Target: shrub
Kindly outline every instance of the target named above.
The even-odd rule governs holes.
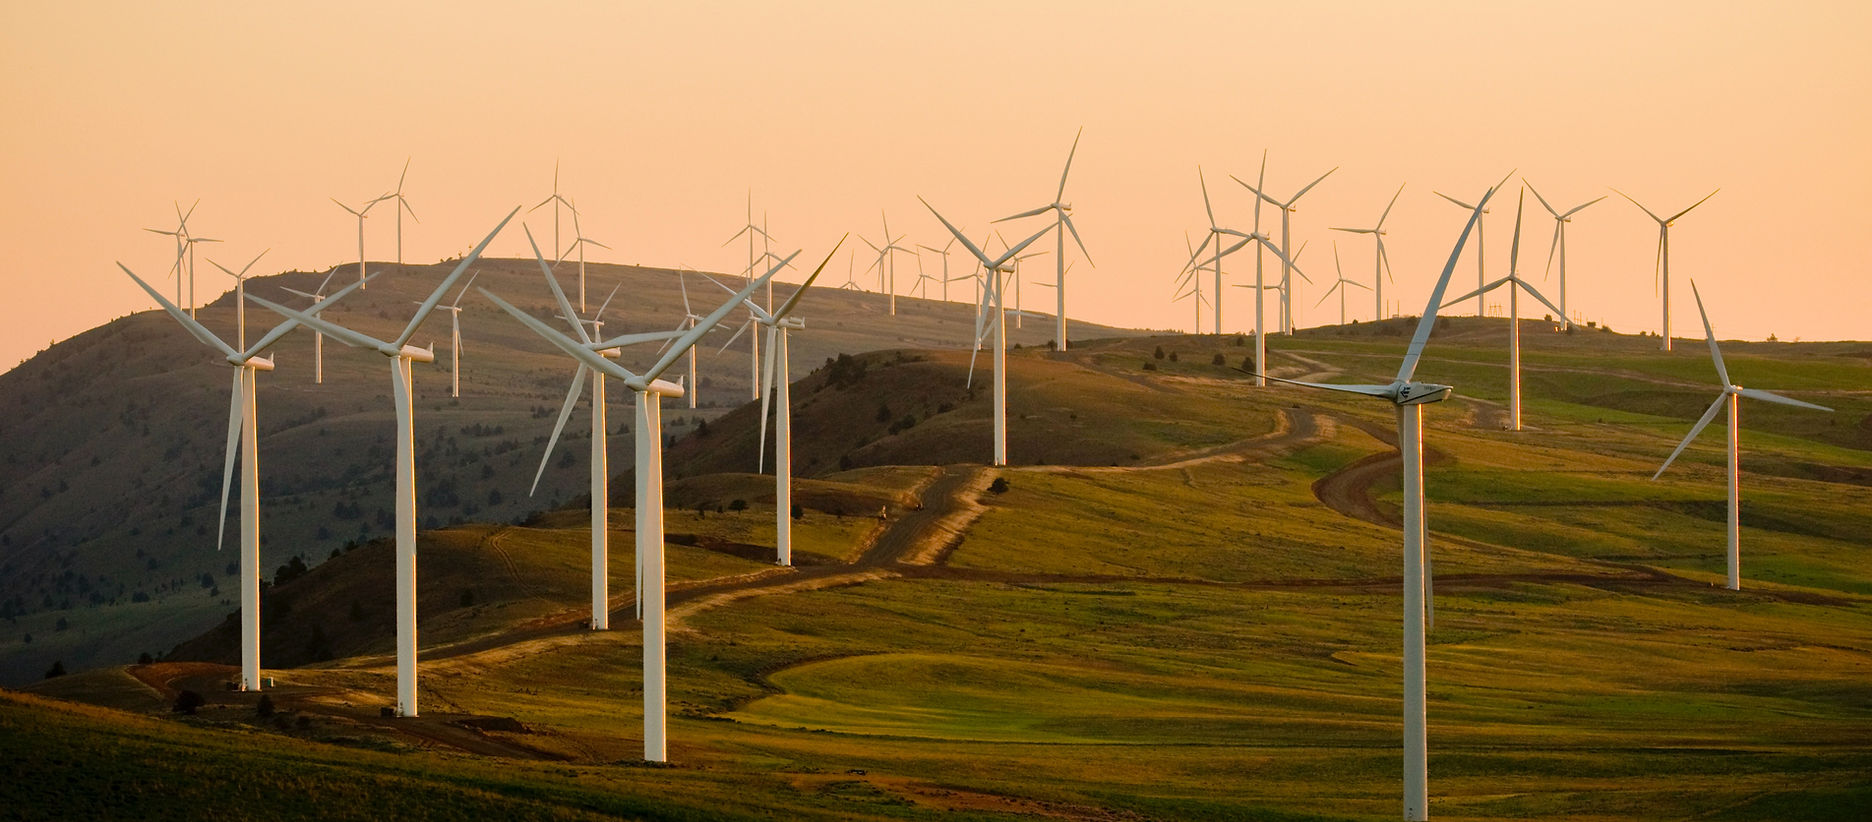
[[[737,498],[729,502],[728,509],[734,511],[744,511],[747,507],[747,502],[743,499]]]
[[[1154,371],[1158,369],[1155,363],[1150,361],[1145,361],[1143,364],[1142,369],[1146,371]]]
[[[1212,365],[1219,366],[1226,366],[1226,357],[1221,353],[1216,353],[1212,359]]]
[[[54,662],[52,666],[44,673],[44,679],[50,679],[66,675],[66,670],[61,660]]]
[[[201,694],[192,690],[185,689],[179,693],[173,705],[173,712],[192,715],[205,704],[205,700]]]
[[[997,477],[990,485],[988,489],[991,492],[997,494],[1005,494],[1010,488],[1008,481],[1003,477]]]
[[[270,717],[274,715],[276,711],[275,706],[269,695],[263,693],[256,705],[256,716],[263,718]]]
[[[1155,347],[1153,358],[1159,360],[1164,359],[1166,355],[1164,350],[1161,345]]]
[[[792,519],[797,520],[803,519],[804,513],[803,507],[799,503],[795,503],[791,506],[791,510],[790,514]]]
[[[153,664],[154,660],[151,654],[147,652],[142,652],[138,658],[138,664],[143,665]]]

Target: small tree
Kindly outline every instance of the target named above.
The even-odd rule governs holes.
[[[1252,355],[1248,356],[1244,356],[1241,366],[1242,370],[1252,373],[1257,373],[1256,367]]]
[[[1218,352],[1212,357],[1212,365],[1219,366],[1226,366],[1226,359],[1224,355]]]
[[[152,655],[147,651],[140,654],[138,658],[138,665],[148,665],[154,662]]]
[[[1175,352],[1171,352],[1167,355],[1170,362],[1178,362],[1178,354]]]
[[[269,695],[263,693],[256,705],[256,716],[263,718],[272,717],[276,711],[275,706]]]
[[[743,499],[737,498],[730,501],[728,506],[729,510],[740,512],[747,508],[747,502]]]
[[[192,715],[205,704],[205,700],[201,694],[192,690],[185,689],[179,693],[173,705],[173,712]]]
[[[988,490],[997,495],[1006,493],[1011,488],[1005,477],[997,477],[990,485]]]
[[[1153,353],[1153,359],[1161,360],[1165,358],[1166,354],[1161,345],[1157,345]]]
[[[50,679],[66,675],[66,669],[61,660],[54,663],[44,674],[44,679]]]
[[[804,513],[803,507],[799,503],[795,503],[791,506],[791,510],[790,514],[792,519],[797,520],[803,519]]]

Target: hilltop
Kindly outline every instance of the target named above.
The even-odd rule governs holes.
[[[36,680],[55,660],[74,670],[157,654],[217,623],[234,607],[235,555],[214,549],[227,411],[228,373],[218,358],[161,311],[146,311],[113,321],[54,346],[0,377],[0,459],[9,480],[0,491],[0,615],[9,631],[0,638],[0,684]],[[462,300],[462,397],[450,398],[449,317],[433,314],[414,341],[436,344],[437,362],[416,367],[416,430],[420,526],[425,530],[472,522],[509,522],[583,497],[589,426],[573,420],[532,496],[527,494],[573,370],[566,359],[487,301],[472,293]],[[258,387],[263,569],[312,565],[390,532],[392,432],[386,359],[326,340],[324,385],[312,384],[313,335],[300,329],[273,348],[277,371],[261,375]],[[799,372],[827,358],[888,348],[963,346],[974,332],[972,305],[899,297],[897,317],[888,316],[882,295],[819,287],[798,310],[809,328],[793,335],[792,356]],[[593,311],[617,287],[605,318],[607,335],[674,328],[683,316],[683,293],[675,271],[590,263],[587,294]],[[725,350],[732,328],[699,345],[698,410],[671,402],[663,414],[668,436],[677,436],[746,402],[751,392],[747,333]],[[451,266],[440,264],[390,272],[331,310],[333,318],[382,337],[392,336]],[[480,260],[476,282],[541,317],[557,313],[534,260]],[[290,272],[248,280],[248,293],[293,306],[305,302],[282,289],[314,291],[324,272]],[[232,339],[236,315],[231,291],[200,310],[201,323]],[[697,309],[718,304],[728,293],[690,273],[687,295]],[[1010,330],[1010,340],[1033,347],[1050,338],[1050,322]],[[249,306],[250,340],[276,324],[272,313]],[[631,437],[612,436],[612,465],[630,466]],[[1075,323],[1074,335],[1111,336],[1138,332]],[[610,421],[618,434],[628,430],[630,416],[613,408]],[[561,282],[576,299],[576,270],[561,266]],[[332,290],[356,276],[353,266],[339,266]],[[654,349],[626,355],[639,368],[654,359]],[[782,283],[774,291],[783,301],[795,286]]]

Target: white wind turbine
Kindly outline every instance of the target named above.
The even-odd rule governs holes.
[[[1623,192],[1613,189],[1642,210],[1659,225],[1659,238],[1654,285],[1662,299],[1662,317],[1661,350],[1672,351],[1672,341],[1670,327],[1669,256],[1669,230],[1677,220],[1715,195],[1720,189],[1716,190],[1690,206],[1666,218],[1659,216]]]
[[[1740,590],[1739,551],[1739,398],[1744,397],[1798,407],[1831,412],[1831,408],[1796,400],[1764,390],[1747,388],[1732,384],[1716,341],[1713,330],[1692,279],[1693,296],[1696,300],[1704,325],[1715,368],[1722,383],[1721,393],[1651,479],[1657,479],[1727,404],[1727,453],[1728,504],[1727,511],[1727,589]]]
[[[608,430],[604,373],[592,370],[580,360],[528,494],[534,494],[558,440],[583,390],[586,377],[591,376],[590,499],[591,581],[591,630],[609,630],[608,549],[609,513]],[[618,357],[622,347],[647,342],[672,340],[687,332],[682,326],[670,331],[630,334],[607,340],[602,339],[602,315],[610,301],[609,297],[590,320],[581,320],[572,307],[528,230],[527,235],[543,275],[564,319],[571,326],[579,344],[603,357]],[[641,592],[642,564],[637,562],[637,590]],[[593,329],[589,334],[584,327],[589,324]]]
[[[357,219],[357,241],[359,258],[358,271],[361,284],[365,279],[364,221],[369,210],[376,204],[394,196],[387,193],[363,203],[358,209],[354,209],[334,197],[330,199]]]
[[[883,230],[882,241],[885,244],[881,247],[860,236],[862,240],[879,254],[873,265],[879,270],[880,290],[888,294],[889,315],[896,316],[896,300],[894,254],[901,253],[915,253],[913,248],[897,244],[903,239],[905,235],[899,235],[893,238],[888,229],[888,218],[881,210]]]
[[[754,242],[757,234],[761,237],[764,250],[770,241],[763,227],[752,223],[751,193],[750,189],[747,202],[746,223],[732,236],[721,245],[725,247],[745,234],[748,239],[748,265],[742,274],[751,281],[755,275],[756,268],[760,260],[755,251]],[[757,335],[750,340],[750,390],[751,398],[758,398],[760,375],[759,339]]]
[[[451,397],[460,398],[461,352],[462,348],[459,323],[459,318],[461,310],[460,301],[478,274],[478,270],[471,273],[468,280],[451,303],[447,305],[437,305],[435,309],[449,312],[451,319],[451,353],[452,357],[451,374]]]
[[[1476,257],[1478,281],[1478,290],[1476,294],[1475,317],[1486,317],[1486,308],[1481,290],[1486,287],[1486,262],[1485,219],[1476,223],[1477,252]],[[1475,210],[1475,205],[1436,190],[1437,195],[1459,207],[1466,212]],[[1488,208],[1484,207],[1480,213],[1485,216],[1490,213]]]
[[[1208,302],[1201,292],[1200,272],[1187,263],[1179,273],[1173,289],[1180,291],[1172,299],[1172,303],[1191,298],[1194,315],[1193,333],[1200,334],[1200,327],[1202,306]],[[1188,231],[1185,230],[1186,250],[1193,261],[1198,253],[1190,239]]]
[[[1230,177],[1271,205],[1277,206],[1281,210],[1282,224],[1281,250],[1290,247],[1291,216],[1297,209],[1297,202],[1309,191],[1338,168],[1334,167],[1299,190],[1284,202],[1276,199],[1263,192],[1264,186],[1250,185],[1238,178]],[[1289,334],[1293,333],[1292,299],[1293,289],[1291,280],[1292,264],[1288,262],[1283,264],[1281,283],[1281,319],[1280,332]]]
[[[1196,246],[1186,264],[1186,269],[1200,274],[1204,266],[1196,264],[1199,256],[1213,245],[1220,251],[1223,236],[1247,237],[1249,234],[1220,226],[1217,222],[1206,186],[1206,180],[1199,165],[1199,180],[1206,214],[1209,221],[1209,228],[1204,241]],[[1223,271],[1220,254],[1208,261],[1214,264],[1215,285],[1212,291],[1214,298],[1212,306],[1214,313],[1213,333],[1222,334],[1222,303]],[[1200,334],[1200,322],[1196,331]]]
[[[530,329],[595,372],[621,380],[636,394],[635,440],[636,550],[643,573],[638,598],[642,615],[645,760],[667,762],[667,704],[664,545],[663,511],[661,397],[683,395],[683,386],[658,379],[689,348],[781,269],[777,266],[746,284],[742,290],[669,345],[656,363],[640,375],[613,363],[577,340],[563,334],[481,287],[480,292]]]
[[[1528,189],[1556,221],[1546,270],[1551,271],[1557,249],[1559,264],[1559,284],[1558,301],[1563,320],[1568,326],[1572,325],[1571,316],[1567,314],[1566,248],[1566,228],[1575,214],[1604,199],[1604,195],[1562,212],[1555,209],[1545,200],[1531,184],[1527,184]]]
[[[1061,180],[1054,201],[1044,206],[1003,218],[997,222],[1019,219],[1043,214],[1049,211],[1054,212],[1057,245],[1056,252],[1057,278],[1055,282],[1057,303],[1055,349],[1064,352],[1067,348],[1067,321],[1065,276],[1068,265],[1065,256],[1064,240],[1066,232],[1070,232],[1088,263],[1094,265],[1086,248],[1071,219],[1072,205],[1063,201],[1064,191],[1077,144],[1083,132],[1083,126],[1076,135],[1063,170]]]
[[[774,410],[775,424],[776,541],[777,565],[791,566],[791,423],[788,331],[805,328],[804,321],[790,317],[798,303],[847,237],[842,237],[823,261],[779,309],[769,313],[749,298],[743,303],[767,333],[767,360],[761,394],[761,427],[756,471],[763,471],[769,401],[771,397]]]
[[[1382,288],[1385,277],[1390,276],[1390,268],[1384,244],[1385,231],[1381,228],[1404,188],[1402,183],[1374,227],[1369,229],[1342,227],[1334,227],[1333,230],[1358,234],[1368,234],[1374,236],[1376,249],[1374,260],[1374,289],[1376,305],[1375,320],[1384,320],[1385,316]],[[1344,321],[1342,309],[1342,325]],[[1337,261],[1336,243],[1335,256]]]
[[[1048,252],[1041,251],[1017,256],[1012,261],[1013,270],[1011,276],[1014,287],[1015,303],[1016,303],[1014,312],[1016,329],[1024,328],[1024,317],[1028,315],[1024,310],[1022,293],[1024,280],[1020,275],[1021,263],[1026,259],[1042,256]]]
[[[940,248],[924,244],[918,244],[920,248],[931,251],[941,257],[942,265],[940,280],[942,284],[942,301],[949,302],[948,283],[967,278],[963,276],[951,278],[949,274],[948,263],[949,252],[955,241],[953,237]]]
[[[325,300],[324,290],[338,271],[335,265],[314,292],[309,293],[295,289],[282,287],[284,291],[310,299],[314,307]],[[322,351],[324,334],[315,331],[314,361],[315,365],[315,384],[323,384]],[[239,301],[244,304],[244,298]]]
[[[273,361],[258,355],[300,324],[292,319],[277,325],[250,348],[237,349],[223,341],[119,262],[120,268],[199,341],[221,352],[234,370],[230,395],[228,431],[216,549],[223,543],[227,509],[237,451],[241,465],[240,610],[241,690],[253,691],[261,688],[259,590],[260,580],[256,373],[273,370]],[[308,310],[313,315],[325,309],[362,285],[354,283]]]
[[[553,204],[554,228],[554,260],[563,258],[560,240],[560,218],[559,214],[561,205],[576,211],[571,202],[559,193],[559,163],[556,159],[554,172],[552,193],[546,198],[527,211],[530,213],[549,204]]]
[[[1357,287],[1371,290],[1371,288],[1355,281],[1346,278],[1343,273],[1337,248],[1336,240],[1333,246],[1337,279],[1316,304],[1316,308],[1330,298],[1335,290],[1339,292],[1340,320],[1339,324],[1343,326],[1347,323],[1346,295],[1348,287]]]
[[[1309,383],[1270,377],[1280,382],[1376,397],[1392,402],[1397,410],[1399,448],[1403,469],[1403,692],[1403,815],[1406,820],[1427,820],[1427,769],[1425,631],[1428,581],[1423,483],[1422,407],[1448,398],[1453,386],[1414,381],[1414,375],[1460,252],[1495,189],[1491,188],[1481,199],[1442,270],[1394,380],[1388,385],[1356,385]]]
[[[1299,275],[1305,280],[1312,282],[1297,264],[1299,253],[1291,255],[1286,254],[1283,248],[1273,245],[1271,238],[1259,233],[1245,233],[1230,229],[1219,229],[1220,233],[1233,235],[1239,238],[1234,244],[1223,249],[1218,241],[1215,255],[1198,263],[1192,258],[1197,270],[1212,264],[1220,267],[1221,259],[1242,249],[1251,243],[1258,244],[1257,248],[1264,247],[1275,254],[1283,262],[1283,269]],[[1279,285],[1257,288],[1257,292],[1266,289],[1280,289]],[[1199,246],[1196,250],[1197,254],[1201,253],[1203,248]],[[1299,250],[1304,251],[1304,242]]]
[[[388,197],[396,201],[396,261],[400,272],[403,264],[402,217],[406,211],[412,219],[419,223],[419,219],[403,193],[403,187],[407,176],[407,172],[412,158],[406,158],[406,163],[399,177],[396,189]]]
[[[150,228],[144,230],[173,237],[176,243],[176,259],[171,271],[175,279],[176,296],[174,301],[178,305],[184,305],[182,291],[184,276],[189,280],[189,297],[186,304],[191,317],[195,316],[193,265],[193,246],[199,242],[220,242],[214,239],[192,237],[185,223],[199,204],[199,199],[185,212],[181,209],[178,202],[174,203],[179,226],[173,231]]]
[[[412,362],[434,362],[434,348],[417,348],[409,342],[432,311],[520,208],[516,206],[433,290],[395,341],[383,341],[296,310],[249,295],[248,299],[332,337],[349,346],[377,351],[389,359],[397,428],[396,497],[397,687],[396,714],[404,717],[417,716],[416,533],[416,507]]]
[[[1518,294],[1521,289],[1527,290],[1531,295],[1557,313],[1561,310],[1518,274],[1518,248],[1521,231],[1523,195],[1518,201],[1513,239],[1511,244],[1510,271],[1508,275],[1484,286],[1476,292],[1452,299],[1444,307],[1504,286],[1509,289],[1509,359],[1510,381],[1509,404],[1510,430],[1522,431],[1521,356],[1518,304]]]
[[[610,250],[610,246],[583,235],[578,212],[575,206],[570,208],[574,225],[575,241],[564,253],[569,254],[574,250],[578,250],[579,278],[579,310],[583,311],[587,309],[586,294],[586,270],[585,247],[592,246]],[[563,256],[555,258],[555,263],[563,260]]]
[[[686,400],[688,408],[695,410],[698,406],[699,389],[696,348],[692,346],[686,354],[687,362]],[[703,318],[693,312],[686,290],[686,272],[678,271],[679,279],[679,286],[683,301],[684,315],[687,328],[692,328]]]
[[[238,272],[233,271],[211,259],[208,261],[214,266],[236,280],[237,334],[236,348],[245,349],[245,338],[244,283],[248,277],[247,272],[271,249],[267,249],[258,254]]]
[[[959,230],[924,200],[919,199],[983,266],[986,279],[980,299],[974,350],[979,350],[985,331],[991,330],[994,343],[993,362],[993,466],[1007,466],[1006,431],[1006,392],[1005,369],[1006,343],[1005,322],[1005,275],[1010,273],[1012,261],[1028,246],[1052,230],[1052,226],[1043,229],[991,259]],[[974,357],[972,352],[970,370],[971,383]]]

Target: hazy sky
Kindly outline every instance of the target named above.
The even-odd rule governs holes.
[[[1673,331],[1699,335],[1687,278],[1696,277],[1723,337],[1868,338],[1872,288],[1864,247],[1872,187],[1872,4],[1589,3],[712,3],[8,3],[0,5],[0,181],[0,369],[106,319],[154,306],[112,263],[158,278],[170,267],[173,243],[142,228],[173,228],[172,202],[202,200],[190,228],[227,241],[204,255],[233,266],[270,247],[260,269],[321,268],[355,257],[355,223],[327,198],[355,201],[382,193],[413,156],[406,192],[423,223],[404,225],[407,260],[429,262],[466,249],[511,208],[548,195],[555,159],[604,261],[740,270],[746,248],[720,245],[741,223],[749,189],[779,240],[814,257],[849,229],[877,240],[880,208],[912,243],[947,239],[916,199],[918,193],[967,227],[1048,202],[1075,129],[1086,128],[1067,195],[1098,268],[1078,262],[1069,279],[1070,314],[1121,325],[1190,328],[1188,304],[1171,305],[1172,280],[1185,258],[1183,233],[1205,227],[1196,174],[1204,167],[1221,221],[1248,229],[1252,197],[1225,175],[1251,176],[1267,148],[1269,188],[1283,195],[1334,165],[1341,169],[1301,202],[1293,238],[1313,243],[1301,262],[1322,284],[1299,289],[1299,324],[1337,321],[1337,300],[1316,309],[1336,237],[1350,277],[1371,277],[1371,241],[1325,228],[1370,224],[1399,183],[1408,184],[1387,226],[1398,299],[1415,314],[1465,215],[1431,190],[1472,198],[1513,168],[1563,208],[1620,188],[1663,212],[1723,189],[1673,230]],[[1616,194],[1579,215],[1570,232],[1570,308],[1622,331],[1656,330],[1655,224]],[[1490,267],[1505,270],[1515,190],[1505,190],[1490,218]],[[1522,261],[1539,277],[1553,222],[1531,210]],[[394,256],[387,207],[368,224],[368,257]],[[1224,320],[1229,331],[1251,327],[1248,290],[1228,289]],[[230,283],[198,259],[203,302]],[[491,251],[517,257],[526,247],[516,224]],[[549,211],[529,215],[536,236],[551,236]],[[1371,298],[1356,291],[1355,317],[1370,318]]]

